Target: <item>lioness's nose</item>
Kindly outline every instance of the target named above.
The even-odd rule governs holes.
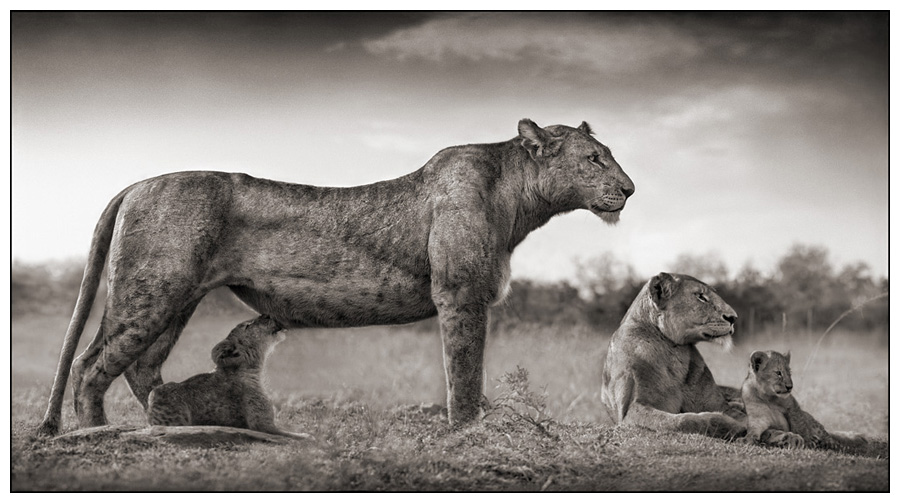
[[[634,192],[635,191],[635,187],[633,183],[630,179],[631,178],[627,178],[625,184],[623,184],[622,191],[626,198],[631,196]]]
[[[737,319],[737,315],[735,315],[723,314],[723,319],[724,319],[728,322],[733,325]]]

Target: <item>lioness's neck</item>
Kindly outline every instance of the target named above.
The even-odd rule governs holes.
[[[539,185],[539,171],[546,168],[530,157],[527,153],[511,140],[513,147],[508,150],[509,161],[504,165],[513,167],[504,176],[507,187],[498,192],[501,196],[512,193],[516,196],[507,198],[516,202],[512,232],[509,247],[510,251],[526,238],[528,234],[547,223],[553,216],[573,210],[578,208],[569,201],[557,198],[552,194],[546,194],[546,188]]]

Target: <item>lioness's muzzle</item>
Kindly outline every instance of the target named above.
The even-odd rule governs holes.
[[[618,194],[604,194],[600,199],[606,206],[614,208],[618,208],[625,204],[626,199],[624,195]]]
[[[703,335],[707,337],[713,338],[725,336],[733,334],[734,328],[732,324],[721,322],[715,322],[704,325]]]

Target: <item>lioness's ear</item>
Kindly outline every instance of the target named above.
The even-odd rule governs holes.
[[[521,144],[528,151],[530,156],[536,160],[540,157],[549,157],[557,154],[561,145],[561,140],[554,137],[545,130],[541,128],[529,119],[523,119],[519,121],[518,128],[519,135],[523,138]]]
[[[240,355],[233,341],[226,339],[215,345],[211,353],[212,358],[215,364],[220,367],[229,367],[237,365],[239,362]]]
[[[593,135],[594,133],[591,128],[589,124],[585,121],[583,121],[578,127],[577,129],[588,135]]]
[[[677,280],[668,273],[662,272],[650,279],[649,292],[653,301],[659,309],[664,309],[668,301],[674,292]]]
[[[768,359],[768,355],[762,351],[755,351],[750,358],[750,364],[752,369],[754,373],[758,372],[761,365]]]

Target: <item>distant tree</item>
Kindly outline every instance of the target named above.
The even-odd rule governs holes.
[[[840,288],[845,291],[850,300],[851,304],[855,306],[878,294],[879,290],[874,281],[871,275],[871,269],[869,265],[862,262],[857,262],[846,265],[837,276],[836,280]]]
[[[46,267],[39,265],[24,264],[19,262],[13,262],[11,273],[11,288],[10,292],[11,312],[13,316],[37,312],[42,303],[52,295],[52,287]]]
[[[889,290],[885,279],[883,285],[877,283],[872,277],[870,267],[861,261],[845,265],[835,279],[833,296],[836,300],[833,304],[830,319],[838,316],[848,309],[855,309],[854,313],[841,320],[841,325],[845,328],[866,328],[870,329],[881,323],[887,323],[889,314],[887,298],[871,302],[872,299]]]
[[[10,293],[11,311],[14,316],[26,314],[42,314],[70,312],[73,308],[77,297],[81,282],[84,264],[77,260],[67,260],[35,264],[30,264],[17,261],[13,262],[11,272],[11,289]]]
[[[565,282],[551,283],[541,283],[528,280],[514,280],[511,284],[509,293],[502,303],[492,309],[492,323],[498,324],[537,323],[552,325],[575,325],[585,322],[585,302],[579,295],[577,289]]]
[[[838,275],[829,260],[827,248],[814,246],[794,245],[778,264],[776,284],[790,322],[796,326],[805,325],[808,329],[821,328],[828,325],[845,311],[870,299],[879,293],[867,265],[858,262],[845,266]]]
[[[595,298],[619,291],[624,288],[643,283],[636,273],[632,265],[621,260],[610,252],[605,252],[586,261],[576,262],[576,269],[578,277],[578,285],[581,292],[588,298]]]
[[[584,262],[577,263],[579,289],[586,298],[589,321],[594,325],[599,325],[608,329],[616,327],[640,290],[646,280],[638,277],[631,265],[618,259],[614,254],[608,252]]]
[[[721,285],[726,283],[728,279],[728,269],[720,255],[714,252],[708,252],[702,255],[686,253],[680,254],[668,267],[670,272],[690,275],[710,285]]]
[[[774,290],[771,278],[765,275],[748,262],[742,267],[733,280],[717,286],[717,290],[724,300],[730,304],[738,314],[736,337],[751,336],[767,327],[779,322],[783,309],[777,294]]]

